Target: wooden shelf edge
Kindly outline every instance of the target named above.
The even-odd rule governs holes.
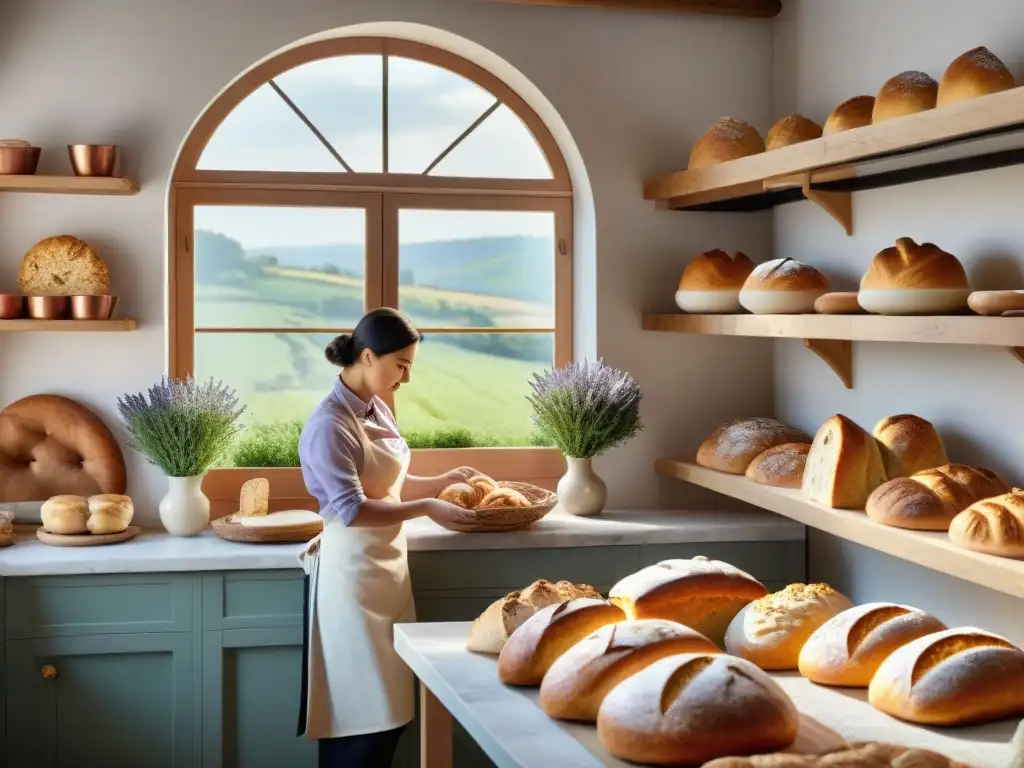
[[[684,481],[776,513],[822,531],[924,567],[1019,598],[1024,597],[1024,561],[995,557],[956,547],[943,533],[911,531],[882,525],[861,512],[830,509],[805,500],[795,491],[756,484],[744,477],[708,469],[691,462],[662,459],[655,462],[655,469],[658,474]]]
[[[735,16],[753,18],[773,18],[781,12],[781,0],[733,0],[724,3],[719,0],[487,0],[494,3],[563,7],[577,7],[636,11],[651,11],[671,13],[692,13],[723,16]]]
[[[140,189],[132,179],[121,177],[88,177],[45,175],[0,175],[0,192],[18,192],[64,194],[127,195],[136,194]]]
[[[51,332],[125,332],[137,330],[138,325],[137,320],[130,318],[107,320],[44,320],[28,319],[0,320],[0,333],[7,332],[32,332],[36,331]]]

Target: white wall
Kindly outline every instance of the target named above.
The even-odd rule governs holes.
[[[990,467],[1009,482],[1024,483],[1024,408],[1020,407],[1024,368],[1000,348],[858,343],[854,350],[854,389],[846,390],[826,366],[795,341],[775,342],[775,398],[777,415],[811,431],[833,413],[845,413],[869,430],[885,415],[911,411],[932,420],[944,436],[952,460]],[[906,69],[922,69],[939,80],[949,61],[970,48],[985,44],[1003,59],[1024,84],[1024,5],[1017,0],[898,0],[788,0],[775,28],[773,117],[798,111],[821,122],[839,102],[858,94],[874,94],[887,78]],[[1024,168],[1012,168],[855,194],[853,237],[847,237],[826,214],[807,202],[775,210],[775,254],[806,261],[826,271],[838,290],[853,290],[874,255],[902,235],[934,242],[961,258],[976,289],[1020,287],[1024,282],[1024,223],[1019,202],[1024,183]],[[847,590],[856,601],[898,600],[937,612],[948,623],[980,625],[1024,643],[1020,601],[815,532],[810,539],[811,575]]]
[[[650,466],[655,456],[690,453],[711,428],[737,412],[762,413],[771,405],[770,349],[753,339],[724,342],[639,332],[640,314],[643,309],[669,309],[680,270],[692,254],[713,247],[741,248],[760,260],[770,239],[771,215],[678,215],[658,211],[641,197],[641,180],[647,175],[684,168],[691,143],[718,116],[740,112],[762,125],[770,117],[772,22],[704,17],[507,6],[471,0],[191,0],[5,0],[0,37],[0,134],[29,139],[45,148],[40,173],[66,173],[65,143],[114,142],[124,145],[129,173],[142,184],[139,196],[120,198],[8,194],[0,198],[0,289],[15,290],[18,259],[41,237],[68,231],[93,243],[110,265],[122,312],[140,319],[138,333],[104,335],[10,334],[0,339],[0,405],[36,392],[56,392],[78,399],[115,425],[117,395],[145,389],[164,372],[165,193],[171,163],[191,123],[221,88],[259,58],[302,37],[349,24],[376,21],[416,22],[449,30],[494,51],[529,79],[561,114],[586,164],[596,205],[596,251],[580,248],[581,273],[590,265],[596,281],[579,300],[597,306],[597,325],[578,329],[607,362],[637,374],[646,392],[644,411],[649,427],[639,440],[598,465],[610,483],[611,504],[639,506],[709,498],[672,483],[657,483]],[[156,525],[155,503],[164,489],[159,474],[136,456],[129,456],[130,487],[144,524]]]

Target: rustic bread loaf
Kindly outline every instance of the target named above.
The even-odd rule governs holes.
[[[948,464],[949,461],[943,441],[933,424],[921,417],[910,414],[901,414],[884,418],[877,423],[872,434],[879,443],[888,479],[908,477],[918,472]]]
[[[744,121],[733,117],[723,117],[713,123],[694,145],[691,151],[688,168],[693,169],[709,166],[764,152],[765,148],[763,139],[755,128]]]
[[[270,483],[266,478],[252,478],[243,484],[240,491],[238,516],[264,516],[269,513]]]
[[[871,96],[862,95],[848,99],[837,106],[828,117],[823,127],[823,135],[828,135],[852,129],[863,127],[871,124],[875,99]]]
[[[782,118],[772,126],[766,137],[765,143],[767,152],[773,150],[822,137],[822,127],[805,116],[798,114],[793,114]]]
[[[871,518],[890,526],[920,530],[948,531],[953,518],[976,502],[1006,493],[1009,489],[1001,479],[987,469],[955,464],[947,464],[942,466],[916,473],[910,477],[900,477],[882,484],[868,498],[865,511]]]
[[[810,436],[775,419],[764,417],[754,417],[730,421],[718,427],[702,442],[697,451],[696,462],[705,467],[734,474],[744,474],[752,461],[769,448],[788,443],[811,443]]]
[[[810,445],[806,443],[788,443],[772,447],[760,454],[750,463],[745,473],[746,477],[757,483],[770,486],[797,489],[801,487],[803,474]]]
[[[24,256],[20,265],[19,282],[22,295],[34,296],[108,295],[110,291],[108,267],[89,244],[72,235],[60,235],[43,239],[32,246]]]
[[[885,248],[874,257],[860,284],[860,289],[969,289],[969,281],[963,266],[956,257],[931,243],[918,244],[910,237],[902,237],[896,240],[895,245]]]
[[[697,256],[688,263],[681,276],[675,297],[677,306],[685,312],[698,313],[739,313],[741,309],[738,299],[740,289],[754,267],[753,263],[745,254],[738,252],[731,254],[719,249],[713,249]]]
[[[935,108],[939,84],[929,74],[920,71],[910,70],[898,74],[886,81],[877,95],[873,106],[872,123],[877,124],[893,119]]]
[[[967,765],[950,759],[934,751],[878,742],[855,742],[850,745],[814,755],[802,755],[786,753],[720,758],[704,764],[702,768],[972,768]]]
[[[742,307],[755,314],[786,314],[813,313],[815,301],[830,290],[830,284],[826,276],[814,267],[790,258],[781,258],[765,262],[755,267],[741,289],[739,299]]]
[[[1014,488],[1011,492],[975,502],[955,516],[949,525],[949,538],[955,544],[966,549],[1003,557],[1024,558],[1024,490]]]
[[[863,510],[870,494],[887,479],[878,442],[861,427],[845,416],[837,414],[826,421],[819,429],[812,443],[807,459],[802,481],[802,493],[811,501],[833,508]]]
[[[947,68],[939,85],[936,104],[940,107],[950,105],[962,100],[990,94],[1014,88],[1016,84],[1013,75],[1002,61],[986,47],[980,46],[966,52],[954,60]]]

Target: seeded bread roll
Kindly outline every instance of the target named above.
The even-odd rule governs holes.
[[[540,704],[545,713],[554,718],[592,722],[596,720],[599,708],[606,695],[618,684],[661,658],[682,653],[720,653],[719,649],[707,637],[679,623],[657,619],[644,619],[606,625],[577,643],[554,662],[545,675],[540,688]]]
[[[831,508],[863,510],[870,494],[887,479],[878,442],[861,427],[845,416],[838,414],[828,419],[819,429],[809,450],[800,490],[809,500]]]
[[[872,123],[874,124],[932,109],[936,106],[939,83],[924,72],[911,70],[903,72],[889,79],[881,88],[873,104]]]
[[[731,421],[719,427],[700,444],[695,461],[705,467],[734,474],[744,474],[752,461],[769,448],[788,443],[811,443],[810,436],[775,419],[764,417],[755,417]]]
[[[822,137],[822,127],[805,116],[797,114],[784,117],[773,125],[766,136],[765,144],[767,152],[773,150]]]
[[[751,273],[740,292],[739,301],[744,308],[755,314],[788,314],[813,313],[815,301],[830,290],[830,284],[826,276],[815,268],[790,258],[780,258],[760,264]]]
[[[726,652],[750,661],[765,670],[797,670],[800,650],[812,633],[828,620],[853,606],[849,599],[826,584],[808,584],[797,583],[747,604],[732,620],[725,635]]]
[[[880,602],[865,604],[851,608],[830,619],[813,632],[800,651],[798,665],[800,674],[813,682],[825,685],[866,688],[883,661],[895,650],[920,637],[947,629],[941,621],[925,612],[908,606]]]
[[[863,127],[871,124],[875,99],[871,96],[863,95],[851,98],[838,105],[828,117],[823,127],[823,135],[828,135],[852,129]]]
[[[966,627],[937,632],[920,638],[894,651],[882,664],[870,682],[867,698],[874,707],[894,717],[914,723],[937,726],[962,726],[1024,716],[1024,652],[1002,637],[973,627]]]
[[[22,259],[19,274],[20,289],[23,295],[39,296],[107,295],[110,291],[109,274],[107,266],[89,244],[72,235],[60,235],[43,239],[32,246]]]
[[[919,530],[948,531],[955,516],[976,502],[1006,493],[1010,489],[999,477],[987,469],[955,464],[948,464],[917,473],[909,477],[901,477],[882,484],[868,498],[865,509],[869,517],[889,526]]]
[[[765,146],[762,138],[756,129],[744,121],[733,117],[723,117],[716,121],[697,141],[692,148],[688,168],[693,169],[709,166],[764,152]]]
[[[757,483],[770,486],[797,489],[801,487],[803,474],[810,445],[806,443],[787,443],[770,448],[757,456],[750,464],[745,473],[746,477]]]
[[[943,440],[933,425],[928,421],[918,416],[910,414],[901,414],[884,418],[877,423],[872,434],[879,443],[888,479],[908,477],[918,472],[948,464],[949,462]]]
[[[1011,492],[976,502],[952,519],[949,529],[949,538],[955,544],[966,549],[1003,557],[1024,558],[1024,490],[1016,488]]]
[[[983,45],[966,52],[953,61],[946,70],[938,88],[937,105],[941,107],[950,105],[962,100],[990,94],[1014,88],[1016,84],[1013,75],[1002,61]]]
[[[606,696],[599,710],[597,728],[599,740],[612,755],[632,762],[660,765],[700,765],[716,757],[767,752],[784,749],[792,744],[798,732],[799,715],[795,706],[777,682],[750,662],[729,655],[681,654],[659,660],[618,685]]]
[[[642,569],[617,582],[608,593],[610,601],[621,608],[629,619],[659,618],[678,622],[703,634],[719,647],[723,645],[725,631],[732,619],[744,605],[767,594],[767,588],[754,577],[727,563],[699,556],[689,560],[679,559],[666,560]]]
[[[719,249],[714,249],[699,255],[689,262],[681,276],[676,294],[676,303],[683,311],[695,313],[737,313],[741,311],[738,296],[744,282],[754,268],[753,262],[742,252],[731,254]]]

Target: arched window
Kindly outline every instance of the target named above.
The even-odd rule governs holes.
[[[262,62],[227,88],[197,122],[185,142],[172,178],[171,373],[221,379],[235,388],[248,408],[249,437],[261,433],[274,448],[233,455],[232,464],[251,467],[290,463],[273,457],[325,394],[336,371],[322,356],[331,337],[351,328],[364,311],[381,306],[400,307],[426,334],[412,377],[393,402],[398,421],[415,449],[489,449],[473,457],[417,453],[421,473],[456,460],[527,479],[557,478],[561,471],[533,433],[527,399],[531,374],[572,359],[571,188],[567,168],[549,131],[525,102],[494,76],[455,54],[413,42],[380,38],[340,38],[304,45]]]

